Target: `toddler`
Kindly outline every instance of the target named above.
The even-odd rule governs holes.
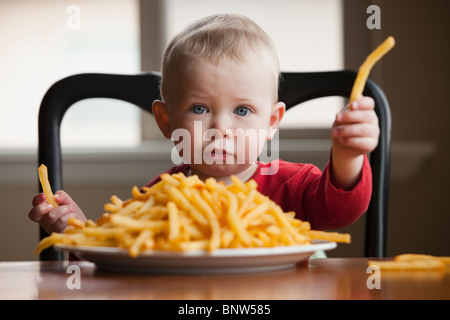
[[[310,221],[312,229],[341,228],[354,222],[367,210],[372,190],[372,176],[366,153],[370,152],[377,146],[379,134],[378,119],[374,111],[374,101],[368,97],[361,97],[338,113],[331,129],[332,145],[329,161],[322,171],[313,165],[275,160],[265,163],[258,160],[265,142],[272,139],[285,113],[285,104],[277,100],[280,69],[277,54],[273,44],[265,32],[251,20],[241,15],[218,14],[196,21],[185,29],[171,41],[164,52],[162,69],[161,92],[162,99],[153,102],[153,113],[158,126],[165,137],[173,140],[183,163],[170,168],[167,173],[183,172],[186,176],[195,175],[202,179],[212,177],[227,184],[233,174],[243,181],[254,179],[258,184],[258,190],[280,205],[284,211],[295,211],[297,219]],[[87,220],[82,211],[66,192],[60,190],[54,194],[60,206],[54,209],[46,202],[45,194],[34,196],[29,218],[38,223],[48,232],[62,232],[65,228],[69,217],[74,216],[82,220]],[[159,175],[145,185],[150,186],[159,181]]]

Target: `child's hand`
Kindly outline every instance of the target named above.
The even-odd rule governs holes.
[[[380,130],[379,129],[378,118],[374,110],[375,104],[373,99],[369,97],[361,97],[352,103],[351,108],[348,106],[336,115],[336,119],[332,127],[332,142],[334,153],[338,152],[344,156],[355,157],[372,151],[377,147]]]
[[[66,192],[60,190],[55,193],[55,198],[59,205],[58,207],[54,208],[46,201],[46,197],[44,193],[40,193],[33,197],[32,204],[33,207],[30,211],[28,215],[31,220],[40,224],[46,232],[50,234],[53,232],[63,232],[67,225],[68,217],[75,217],[83,221],[87,220],[82,211]]]
[[[380,132],[377,115],[374,110],[375,104],[373,99],[369,97],[361,97],[353,102],[352,105],[347,107],[336,115],[336,119],[332,127],[332,179],[335,186],[345,189],[351,189],[359,180],[364,158],[363,155],[372,151],[376,148]]]

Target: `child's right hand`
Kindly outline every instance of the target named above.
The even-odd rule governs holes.
[[[59,205],[58,207],[54,208],[46,201],[46,197],[44,193],[40,193],[33,197],[32,204],[33,207],[30,211],[28,215],[31,220],[40,224],[47,233],[57,232],[61,234],[67,226],[69,217],[75,217],[83,221],[87,220],[82,211],[66,192],[60,190],[55,193],[55,198]]]

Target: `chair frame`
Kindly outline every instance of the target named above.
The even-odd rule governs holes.
[[[160,72],[150,72],[133,75],[128,75],[93,73],[78,74],[61,79],[49,88],[41,102],[38,121],[38,162],[47,165],[50,183],[55,191],[63,189],[62,178],[62,155],[60,141],[60,128],[63,116],[70,106],[81,100],[91,98],[111,98],[127,101],[151,113],[153,100],[160,98],[159,88]],[[371,166],[374,173],[373,182],[373,195],[366,216],[366,226],[364,254],[367,257],[386,257],[386,251],[390,157],[391,129],[391,115],[388,101],[383,91],[369,78],[365,86],[364,95],[372,97],[375,101],[375,111],[379,117],[380,133],[380,140],[378,146],[369,156]],[[345,70],[343,71],[295,73],[282,73],[279,92],[279,100],[284,102],[288,109],[305,101],[321,97],[334,96],[349,97],[357,72]],[[49,248],[40,253],[40,260],[62,260],[62,252]],[[48,236],[47,232],[40,226],[40,239]],[[42,192],[40,184],[38,189]]]

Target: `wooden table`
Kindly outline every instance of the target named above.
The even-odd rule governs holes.
[[[194,275],[162,275],[114,273],[97,270],[94,264],[85,261],[41,262],[34,261],[26,262],[0,262],[0,299],[112,299],[205,300],[252,300],[351,299],[450,299],[450,272],[385,272],[379,273],[379,282],[370,277],[376,275],[367,269],[367,260],[363,258],[329,258],[325,259],[313,259],[294,268],[282,271],[248,274]],[[368,284],[376,285],[380,286],[369,289]]]

